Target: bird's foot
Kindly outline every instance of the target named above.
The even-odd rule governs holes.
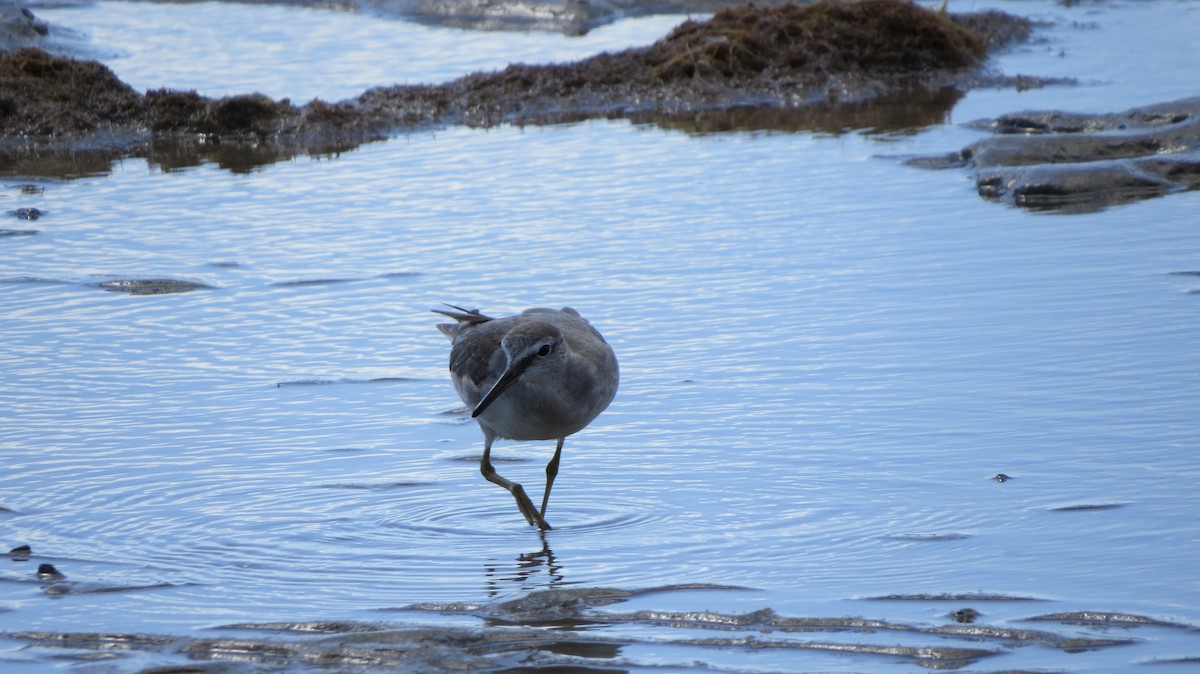
[[[511,492],[518,505],[520,511],[530,525],[537,526],[540,530],[545,531],[552,528],[546,521],[541,514],[535,507],[520,484],[514,484]]]

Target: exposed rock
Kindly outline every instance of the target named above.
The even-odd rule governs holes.
[[[32,12],[18,4],[15,0],[0,0],[0,52],[13,47],[31,46],[39,43],[41,39],[49,34],[49,28],[47,24],[34,16]]]
[[[151,295],[185,293],[200,289],[211,289],[211,286],[198,282],[167,278],[122,278],[100,281],[94,285],[110,292],[121,292],[133,295]]]
[[[363,0],[361,4],[379,12],[401,16],[426,23],[478,30],[555,30],[570,35],[581,35],[598,26],[612,21],[622,15],[631,15],[665,11],[643,2],[570,0],[523,0],[504,2],[489,0]]]
[[[996,134],[948,156],[916,159],[909,163],[936,168],[967,167],[974,171],[979,195],[1032,209],[1086,211],[1180,191],[1200,188],[1200,96],[1107,114],[1079,114],[1055,111],[1013,113],[974,124]]]
[[[1052,625],[1050,630],[962,623],[935,626],[874,618],[784,616],[766,606],[746,613],[643,610],[621,613],[613,606],[634,597],[683,590],[714,591],[736,588],[699,584],[640,589],[574,588],[550,589],[485,605],[462,603],[408,606],[404,610],[462,614],[479,618],[477,626],[440,622],[434,627],[377,621],[308,621],[231,624],[219,627],[200,638],[129,633],[25,631],[0,635],[41,648],[105,654],[118,661],[132,653],[164,664],[157,672],[214,671],[208,668],[240,664],[255,672],[327,671],[404,672],[516,671],[612,672],[661,666],[660,649],[665,646],[689,653],[694,670],[720,668],[720,662],[766,650],[795,654],[835,652],[858,659],[860,669],[882,657],[915,668],[958,669],[1029,646],[1054,648],[1064,652],[1099,651],[1136,643],[1135,634],[1115,638],[1105,632],[1117,624],[1131,631],[1149,627],[1172,627],[1189,636],[1197,632],[1189,625],[1160,623],[1140,616],[1085,611],[1034,617]],[[245,637],[246,632],[268,633],[263,637]],[[643,662],[640,654],[648,652],[652,662]]]
[[[79,56],[92,51],[88,46],[85,34],[60,26],[50,24],[37,17],[34,13],[17,0],[0,0],[0,54],[31,47],[46,50],[58,55],[71,56]]]

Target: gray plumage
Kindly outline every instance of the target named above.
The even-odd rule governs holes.
[[[549,495],[557,471],[565,438],[581,430],[605,410],[615,395],[620,375],[615,355],[600,333],[574,309],[528,309],[518,315],[496,318],[450,305],[453,310],[432,310],[457,321],[437,326],[452,342],[449,364],[452,381],[460,397],[470,407],[486,438],[480,469],[486,479],[509,490],[529,523],[549,530],[544,517]],[[535,509],[520,485],[497,475],[490,461],[490,447],[496,438],[519,440],[557,440],[556,451],[546,469],[547,481],[540,511]]]

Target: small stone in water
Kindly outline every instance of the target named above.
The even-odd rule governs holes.
[[[54,565],[47,563],[43,563],[38,566],[37,575],[40,580],[60,580],[65,578],[65,575],[58,571]]]
[[[955,622],[967,624],[972,623],[982,614],[973,608],[965,608],[951,612],[949,615]]]

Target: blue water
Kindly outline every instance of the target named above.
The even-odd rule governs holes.
[[[979,199],[967,174],[905,167],[898,156],[955,150],[980,136],[955,123],[1026,107],[1121,109],[1185,94],[1175,75],[1131,67],[1113,65],[1104,48],[1116,31],[1148,36],[1196,7],[1170,2],[1066,8],[1043,2],[1002,3],[1003,8],[1099,26],[1056,25],[1041,42],[999,60],[1005,72],[1072,73],[1091,83],[1075,88],[970,93],[942,126],[895,134],[738,133],[697,136],[619,121],[485,130],[450,128],[369,144],[333,157],[299,158],[238,175],[209,164],[165,173],[135,157],[79,180],[11,179],[0,196],[4,209],[42,208],[36,235],[0,238],[0,458],[0,549],[28,543],[35,553],[0,569],[0,631],[117,631],[213,636],[213,627],[242,622],[445,618],[390,611],[416,603],[488,603],[544,589],[710,583],[751,588],[639,596],[610,610],[747,612],[767,607],[789,617],[857,616],[938,626],[961,602],[870,600],[885,595],[985,593],[1042,600],[975,604],[989,625],[1032,627],[1025,619],[1052,612],[1111,611],[1200,625],[1197,417],[1200,310],[1200,194],[1184,193],[1083,215],[1036,214]],[[448,346],[428,310],[444,300],[501,315],[531,306],[575,306],[605,334],[621,359],[622,387],[609,411],[567,443],[544,538],[525,524],[508,496],[477,473],[482,437],[457,400],[445,371]],[[841,654],[707,649],[666,644],[626,649],[623,668],[706,665],[718,671],[911,671],[912,663]],[[1121,630],[1138,644],[1077,654],[1043,647],[1012,649],[985,667],[1119,672],[1157,659],[1200,655],[1194,630]],[[537,493],[553,443],[499,443],[497,469]],[[98,283],[129,278],[189,280],[212,287],[182,294],[138,295],[105,291]],[[79,664],[0,640],[0,661],[20,671],[67,669]],[[206,12],[223,6],[102,5],[47,13],[66,23],[74,12]],[[677,628],[622,625],[607,632],[671,641]],[[930,640],[887,633],[819,638],[923,644]],[[53,563],[73,586],[37,580],[37,564]],[[236,6],[236,12],[292,12],[302,27],[305,11]],[[104,671],[134,671],[147,663],[130,657]],[[336,20],[396,26],[380,18],[340,17]],[[32,180],[45,192],[25,194],[14,185]]]
[[[162,87],[182,90],[193,89],[213,97],[258,91],[275,98],[288,97],[299,103],[318,97],[331,101],[355,97],[372,86],[439,82],[482,70],[502,69],[510,63],[542,63],[574,60],[603,51],[647,44],[662,36],[687,17],[669,16],[638,17],[603,26],[577,37],[547,32],[475,31],[417,24],[362,14],[281,5],[202,2],[181,4],[100,0],[81,7],[32,6],[40,18],[87,35],[86,47],[101,57],[126,82],[140,91]]]

